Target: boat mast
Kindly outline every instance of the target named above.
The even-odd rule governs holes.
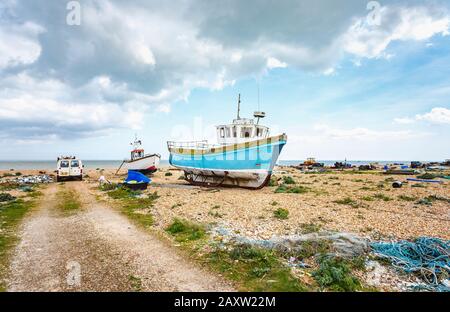
[[[240,93],[238,96],[238,105],[237,116],[237,120],[240,120],[240,103],[241,105]]]

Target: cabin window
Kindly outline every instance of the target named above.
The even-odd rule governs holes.
[[[69,166],[69,161],[61,161],[60,166],[62,168],[68,168]]]
[[[252,128],[248,127],[242,127],[241,130],[241,137],[244,138],[250,138],[251,136]]]
[[[229,138],[231,137],[231,132],[229,127],[227,127],[226,129],[225,127],[226,133],[226,137]]]
[[[263,134],[263,129],[258,127],[257,130],[257,137],[261,137]]]
[[[237,136],[237,130],[235,126],[233,128],[233,137],[236,138]]]
[[[221,128],[220,129],[220,138],[225,138],[225,131],[223,127]]]

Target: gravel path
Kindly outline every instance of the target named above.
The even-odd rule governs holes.
[[[8,291],[233,291],[232,287],[218,277],[201,269],[181,256],[177,251],[163,242],[138,228],[126,218],[113,209],[97,201],[84,182],[74,182],[61,185],[52,185],[47,188],[38,209],[26,219],[20,229],[21,241],[16,249],[11,262],[8,283]],[[79,193],[83,208],[69,215],[58,210],[56,196],[59,188],[69,188]]]

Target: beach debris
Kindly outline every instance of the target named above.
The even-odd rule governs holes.
[[[21,176],[13,180],[13,182],[20,184],[42,184],[51,183],[53,182],[53,178],[50,176],[45,174],[43,175],[37,175]]]
[[[379,242],[371,243],[370,246],[377,257],[389,260],[394,267],[407,273],[413,273],[420,276],[425,285],[421,284],[411,286],[418,290],[432,290],[437,291],[450,292],[449,282],[450,268],[450,242],[436,238],[425,237],[421,237],[413,241],[408,241],[404,240],[395,242]]]
[[[384,173],[384,174],[389,175],[415,175],[417,172],[415,170],[407,169],[387,169]]]
[[[301,253],[304,243],[316,242],[314,243],[326,242],[330,243],[331,249],[330,255],[346,258],[358,257],[366,253],[369,249],[368,240],[351,233],[337,233],[325,231],[321,232],[273,237],[270,239],[259,239],[246,237],[235,233],[226,228],[219,226],[212,230],[214,237],[214,235],[222,237],[222,242],[226,243],[230,243],[250,245],[262,248],[277,250],[282,252],[297,251]]]
[[[17,198],[8,193],[0,193],[0,202],[5,202],[12,201],[16,199]]]
[[[435,183],[442,184],[443,182],[444,181],[437,180],[421,179],[412,178],[408,178],[407,181],[413,182],[430,183]]]
[[[301,261],[300,261],[295,257],[290,257],[288,260],[288,266],[291,267],[306,268],[310,268],[311,266]]]
[[[111,184],[111,182],[110,181],[106,179],[104,175],[101,175],[99,179],[98,180],[98,181],[101,187],[102,186],[105,184]]]
[[[402,186],[402,182],[400,181],[394,181],[392,185],[393,188],[401,188]]]

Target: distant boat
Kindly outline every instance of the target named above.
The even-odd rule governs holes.
[[[240,118],[240,96],[239,94],[237,118],[230,124],[217,126],[218,144],[210,144],[206,141],[186,142],[168,141],[168,149],[170,153],[169,163],[173,166],[183,170],[187,181],[194,185],[211,186],[234,186],[255,189],[261,188],[268,184],[279,155],[287,140],[286,134],[269,137],[269,127],[259,125],[259,120],[267,115],[263,112],[254,112],[254,119]]]
[[[118,172],[122,166],[123,167],[128,170],[137,171],[146,174],[150,174],[156,172],[159,165],[161,156],[158,154],[145,154],[144,150],[142,147],[142,141],[135,137],[134,142],[130,144],[133,146],[133,150],[131,152],[131,156],[129,160],[124,160],[122,164],[117,171]]]

